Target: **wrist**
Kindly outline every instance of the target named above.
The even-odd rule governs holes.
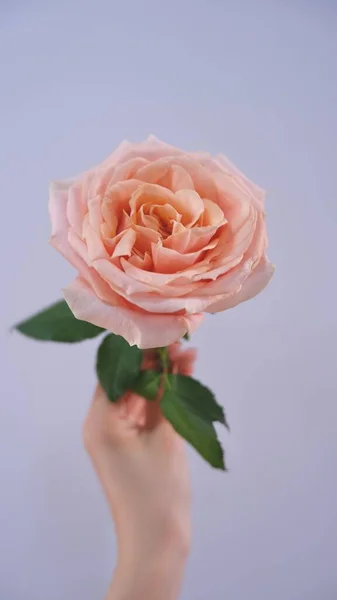
[[[155,562],[150,560],[146,563],[142,559],[137,567],[132,569],[128,568],[124,565],[120,564],[116,568],[111,586],[107,595],[106,600],[176,600],[178,596],[184,572],[185,561],[176,560],[169,562],[163,558],[158,560],[158,556]]]
[[[188,511],[172,511],[172,513],[157,510],[145,515],[143,510],[140,514],[136,511],[127,519],[120,519],[116,524],[118,541],[119,553],[122,558],[143,551],[153,557],[157,556],[158,551],[164,551],[169,555],[181,554],[187,557],[190,547],[191,530],[190,519],[190,515]]]
[[[176,600],[182,580],[188,553],[189,546],[183,536],[171,536],[155,548],[144,541],[143,547],[137,543],[131,547],[120,548],[114,577],[106,600]]]

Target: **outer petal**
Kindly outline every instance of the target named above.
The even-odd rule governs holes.
[[[151,160],[155,160],[167,156],[178,156],[185,153],[179,149],[162,142],[153,136],[149,136],[146,140],[140,143],[131,143],[127,141],[123,141],[120,145],[100,166],[108,167],[122,164],[134,158],[139,158],[139,157]]]
[[[118,293],[127,299],[131,298],[135,294],[149,294],[156,293],[168,297],[183,295],[191,293],[201,285],[200,283],[192,284],[188,281],[186,285],[180,289],[176,286],[165,285],[165,280],[158,286],[152,283],[151,278],[152,272],[141,269],[132,264],[123,257],[120,260],[123,270],[109,261],[105,260],[98,260],[94,262],[93,266],[100,275],[109,286]],[[138,274],[141,273],[148,276],[143,279],[134,277],[134,273]],[[158,278],[161,275],[155,274]],[[166,277],[164,274],[162,277]]]
[[[82,233],[83,222],[88,212],[87,198],[88,192],[88,181],[92,178],[92,174],[86,174],[78,179],[74,180],[68,191],[67,212],[67,218],[69,223],[79,236]]]
[[[215,180],[220,188],[233,195],[244,196],[260,210],[264,210],[265,196],[265,191],[250,180],[241,172],[223,155],[219,155],[214,158],[210,156],[201,162],[209,172],[213,174]]]
[[[110,180],[109,185],[112,185],[118,182],[125,181],[136,178],[137,171],[148,164],[147,160],[141,157],[135,157],[120,164],[115,167]]]
[[[139,144],[136,144],[139,148],[141,155],[145,155],[142,153],[150,153],[151,157],[159,158],[165,156],[178,156],[186,153],[183,150],[179,148],[166,143],[162,141],[158,138],[152,134],[147,137],[148,138]]]
[[[224,311],[252,298],[259,294],[269,283],[275,270],[275,266],[268,262],[266,258],[262,258],[260,262],[245,281],[242,286],[239,292],[214,303],[207,308],[206,312],[213,313]]]
[[[109,302],[113,301],[115,294],[108,284],[85,262],[86,254],[87,250],[85,245],[76,234],[69,229],[69,225],[66,214],[69,182],[54,182],[51,186],[49,208],[52,224],[52,234],[50,240],[51,245],[65,257],[91,285],[97,295],[101,298]],[[81,254],[78,253],[80,246]],[[72,245],[68,242],[70,238]]]
[[[49,210],[52,227],[52,231],[50,239],[50,244],[59,252],[82,274],[88,270],[87,266],[74,248],[70,244],[68,239],[69,225],[67,217],[67,212],[68,192],[72,182],[68,180],[69,181],[53,182],[50,187]]]
[[[206,310],[209,305],[213,304],[218,300],[222,300],[225,294],[221,293],[217,295],[190,296],[170,297],[161,296],[157,294],[135,294],[125,299],[138,307],[152,314],[177,314],[178,312],[186,314],[195,314]]]
[[[83,236],[86,243],[88,256],[90,263],[99,258],[104,259],[108,259],[109,255],[102,241],[101,237],[93,227],[92,227],[89,222],[87,218],[84,223],[83,232]]]
[[[228,173],[232,175],[235,179],[238,185],[240,185],[249,191],[256,201],[260,203],[261,207],[263,207],[265,202],[265,190],[256,184],[243,174],[228,158],[221,154],[216,157],[217,163]]]
[[[125,338],[130,345],[136,345],[141,349],[166,346],[178,340],[186,333],[191,334],[200,324],[204,315],[198,314],[188,316],[156,315],[130,310],[121,306],[112,306],[100,301],[83,278],[78,278],[64,290],[64,297],[76,318],[90,322]]]
[[[113,289],[119,293],[124,293],[128,297],[135,293],[143,293],[152,292],[153,288],[148,286],[147,284],[134,279],[129,276],[115,264],[107,260],[98,259],[92,264],[101,277]],[[121,261],[126,260],[122,258]]]
[[[68,229],[69,225],[67,217],[67,208],[68,192],[72,184],[72,180],[66,180],[64,181],[54,181],[50,184],[49,193],[49,212],[51,220],[52,231],[51,238],[51,244],[55,241]]]
[[[99,166],[102,167],[110,167],[115,165],[126,160],[125,157],[132,146],[130,142],[126,140],[123,140],[111,155],[102,162]]]
[[[223,297],[223,292],[216,297],[206,296],[205,293],[202,297],[181,295],[179,298],[179,290],[173,286],[162,286],[162,295],[159,294],[157,290],[149,285],[133,279],[115,265],[105,260],[99,260],[94,262],[94,267],[101,276],[110,286],[114,292],[135,306],[135,310],[143,310],[151,313],[161,314],[182,312],[192,314],[201,312],[213,302]],[[185,290],[186,293],[192,292],[196,286],[191,286]]]

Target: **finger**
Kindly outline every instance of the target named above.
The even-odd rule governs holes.
[[[146,421],[146,405],[147,401],[142,397],[134,393],[128,392],[120,401],[121,406],[120,419],[122,420],[128,425],[139,428],[144,426]]]
[[[119,429],[119,424],[123,417],[122,413],[123,409],[123,404],[119,402],[114,403],[110,402],[101,386],[97,384],[93,397],[84,425],[83,430],[84,442],[87,449],[91,450],[103,443],[111,443],[117,440]]]
[[[147,432],[153,431],[156,427],[157,428],[164,419],[161,411],[159,399],[155,401],[148,401],[146,409],[146,420],[144,425],[144,429]]]

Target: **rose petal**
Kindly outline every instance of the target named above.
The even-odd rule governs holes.
[[[140,283],[146,284],[148,286],[147,290],[156,292],[168,297],[171,296],[173,297],[188,294],[196,290],[204,284],[201,282],[191,283],[190,279],[180,274],[166,274],[156,273],[153,271],[142,270],[133,264],[130,259],[128,261],[121,257],[121,264],[125,273],[131,278]],[[190,270],[193,274],[193,269]]]
[[[229,309],[237,305],[254,297],[262,291],[269,283],[275,271],[275,267],[264,258],[263,257],[257,267],[251,272],[250,276],[246,279],[239,292],[230,296],[230,297],[217,301],[209,306],[206,312],[214,313]]]
[[[133,179],[118,183],[117,183],[107,188],[106,192],[101,205],[101,211],[104,221],[113,229],[115,226],[116,218],[118,223],[122,217],[124,209],[129,209],[129,203],[132,193],[139,188],[139,182]]]
[[[196,191],[192,190],[180,190],[175,194],[175,198],[179,200],[181,208],[180,209],[180,213],[182,216],[181,222],[185,225],[193,226],[198,220],[200,216],[204,210],[204,202]]]
[[[51,242],[55,240],[52,239],[60,236],[64,236],[64,230],[69,228],[69,223],[67,217],[67,209],[68,193],[72,183],[69,179],[68,181],[54,181],[50,184],[49,191],[49,212],[51,220],[52,231],[51,236]]]
[[[223,298],[223,293],[216,296],[212,296],[204,295],[200,297],[198,296],[190,296],[168,297],[153,293],[147,293],[145,294],[134,294],[128,298],[134,305],[150,313],[171,314],[175,313],[188,314],[193,314],[203,312],[211,304]]]
[[[229,271],[241,262],[245,253],[250,246],[254,237],[257,223],[257,213],[253,206],[251,208],[249,216],[238,231],[231,237],[226,229],[224,233],[220,238],[218,245],[207,254],[207,259],[198,264],[200,271],[193,276],[193,281],[199,281],[203,279],[215,279],[221,275]]]
[[[218,226],[209,226],[207,227],[182,228],[184,230],[176,234],[173,233],[163,241],[163,246],[177,251],[183,253],[193,252],[204,249],[218,230]]]
[[[202,283],[201,288],[200,286],[195,294],[199,297],[205,296],[212,299],[211,302],[215,302],[214,296],[216,296],[220,299],[238,292],[246,279],[248,278],[252,270],[252,262],[251,260],[244,263],[240,263],[225,274],[220,273],[216,279],[208,279],[198,283]]]
[[[176,250],[164,247],[160,241],[156,244],[152,244],[152,255],[154,267],[157,273],[174,273],[176,274],[193,265],[204,252],[209,249],[213,249],[217,245],[218,241],[216,238],[201,250],[195,252],[184,254],[177,252]]]
[[[153,229],[148,227],[144,227],[139,225],[134,225],[133,228],[136,233],[135,250],[143,254],[147,252],[151,253],[151,247],[152,243],[157,243],[161,238],[161,234]]]
[[[136,239],[136,232],[132,229],[128,229],[123,232],[121,238],[117,244],[111,257],[114,258],[121,256],[130,256],[132,252],[132,249]]]
[[[184,209],[183,203],[177,199],[175,194],[166,188],[156,184],[145,184],[145,183],[133,192],[130,201],[131,215],[137,213],[140,209],[142,205],[147,205],[151,206],[153,205],[160,206],[168,204],[175,208],[177,212],[181,214]]]
[[[141,206],[138,212],[133,214],[131,218],[134,223],[136,223],[141,226],[152,229],[158,232],[160,228],[160,224],[158,219],[157,217],[150,214],[145,214],[144,211],[144,206],[145,205]]]
[[[68,185],[61,185],[54,183],[50,189],[50,197],[49,208],[52,224],[52,234],[50,242],[78,271],[90,284],[99,298],[112,302],[115,295],[107,283],[103,281],[95,271],[88,266],[81,256],[79,252],[75,251],[68,241],[68,234],[69,224],[67,220],[66,210],[68,195]],[[69,229],[69,235],[76,234]],[[82,241],[85,252],[87,248]],[[80,240],[77,235],[77,239]]]
[[[218,227],[226,223],[227,221],[222,210],[219,205],[204,197],[203,202],[204,206],[202,226],[216,226]]]
[[[100,233],[105,244],[109,244],[109,243],[116,235],[117,228],[118,222],[116,217],[114,222],[113,224],[112,219],[111,218],[111,222],[110,226],[105,223],[102,224],[100,228]]]
[[[159,205],[153,204],[150,206],[148,211],[150,215],[154,215],[158,218],[160,223],[162,227],[164,226],[168,226],[171,221],[180,221],[181,216],[175,208],[167,203],[163,205]]]
[[[180,166],[189,174],[193,182],[194,188],[201,198],[207,198],[216,202],[218,199],[218,191],[217,186],[213,179],[212,175],[204,168],[204,166],[197,161],[192,159],[187,155],[181,155],[177,157],[173,157],[170,164]]]
[[[133,302],[133,298],[135,294],[139,294],[139,303],[142,303],[142,294],[149,297],[154,291],[158,293],[158,289],[151,282],[145,283],[130,276],[130,272],[134,271],[142,273],[148,272],[142,270],[131,264],[123,258],[121,258],[121,264],[124,269],[124,271],[114,264],[107,260],[96,260],[93,265],[97,272],[110,287],[115,292],[119,294],[126,300]],[[185,294],[197,289],[200,284],[197,283],[184,287],[180,290],[173,286],[167,286],[159,288],[160,295],[164,297],[177,296]],[[200,303],[206,302],[201,299]],[[151,276],[151,271],[147,274]],[[191,310],[190,312],[195,312]]]
[[[183,253],[189,248],[191,236],[194,229],[189,228],[185,228],[181,223],[174,222],[173,227],[173,232],[177,229],[177,225],[181,226],[182,230],[178,233],[173,233],[169,236],[163,241],[163,246],[174,250],[178,252]]]
[[[171,165],[171,176],[170,189],[174,192],[181,190],[185,190],[189,189],[194,190],[194,185],[193,180],[191,176],[182,166],[178,164]]]
[[[116,183],[132,179],[134,179],[138,170],[148,164],[148,162],[145,158],[139,157],[134,157],[119,165],[117,165],[112,173],[110,178],[109,185],[112,185]]]
[[[95,260],[99,258],[109,258],[109,255],[103,242],[101,236],[91,225],[88,217],[84,220],[83,229],[83,238],[86,242],[88,255],[90,264]]]
[[[176,315],[156,315],[140,312],[120,306],[111,306],[99,300],[85,281],[81,278],[78,278],[64,290],[64,297],[76,318],[87,321],[123,337],[131,345],[136,345],[141,349],[167,346],[181,338],[187,333],[191,334],[201,323],[203,316],[199,314],[186,316]]]
[[[88,201],[88,214],[90,225],[99,235],[101,226],[103,222],[102,212],[101,211],[101,207],[102,201],[100,195]]]
[[[244,175],[228,158],[221,154],[219,154],[215,160],[221,167],[224,171],[233,176],[237,185],[241,187],[247,191],[254,199],[257,202],[261,209],[263,209],[265,201],[265,191],[259,186]]]
[[[91,261],[89,257],[88,250],[87,246],[84,240],[80,237],[78,235],[74,230],[70,229],[68,231],[68,241],[71,247],[78,256],[85,262],[87,266],[91,266]]]
[[[128,151],[132,148],[133,144],[126,140],[123,140],[111,155],[100,164],[101,167],[114,167],[117,163],[121,162],[125,162]]]
[[[67,206],[67,219],[72,228],[81,236],[83,221],[88,211],[87,199],[89,182],[93,175],[89,173],[86,173],[78,179],[73,181],[69,188]]]
[[[135,177],[140,180],[149,183],[155,183],[165,187],[175,192],[181,189],[190,189],[194,190],[194,186],[193,181],[189,173],[180,164],[171,164],[172,157],[166,157],[149,163],[144,167],[138,170]]]
[[[142,271],[121,257],[121,263],[125,272],[138,281],[149,284],[153,290],[159,290],[163,289],[163,286],[168,286],[168,284],[172,284],[170,288],[172,292],[176,289],[177,291],[175,295],[181,295],[190,292],[187,290],[197,289],[198,285],[203,285],[200,283],[191,283],[194,275],[200,271],[198,266],[194,266],[189,269],[187,269],[181,273],[157,273],[154,271]],[[200,267],[201,271],[205,267]]]
[[[141,269],[148,270],[146,271],[151,271],[153,267],[153,263],[152,258],[148,252],[145,252],[144,257],[136,255],[138,254],[133,254],[128,260],[128,264],[132,264]]]
[[[140,143],[131,143],[127,141],[122,142],[115,152],[102,163],[105,166],[115,166],[117,163],[122,164],[134,158],[144,158],[152,161],[165,156],[178,156],[184,152],[179,149],[162,142],[153,136],[149,136],[146,140]]]
[[[109,260],[97,259],[99,260],[94,261],[93,266],[96,271],[111,288],[118,293],[124,294],[126,298],[135,293],[144,293],[152,291],[149,286],[133,279],[130,277],[121,269]],[[124,258],[120,258],[121,262],[125,260]]]
[[[169,159],[165,158],[166,159],[161,159],[146,163],[148,164],[139,169],[135,175],[137,179],[145,183],[159,184],[163,185],[163,180],[166,180],[168,174],[170,173],[171,167]],[[170,183],[169,178],[167,183]],[[169,185],[164,187],[170,187]]]

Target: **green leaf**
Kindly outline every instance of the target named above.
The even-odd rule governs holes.
[[[139,395],[151,401],[157,399],[162,379],[162,375],[156,371],[150,370],[146,370],[141,372],[136,380],[132,386],[132,390]]]
[[[105,331],[103,329],[85,321],[80,320],[75,317],[65,301],[61,300],[43,310],[24,321],[14,326],[14,328],[27,336],[38,340],[70,343],[79,342],[83,340],[93,338]]]
[[[110,334],[105,337],[98,350],[96,368],[98,378],[109,399],[114,402],[124,394],[129,389],[131,389],[135,381],[139,375],[142,359],[142,351],[136,346],[130,346],[124,338],[113,334]]]
[[[186,332],[183,337],[183,340],[184,338],[187,342],[188,341],[190,340],[190,336],[189,333]]]
[[[229,427],[225,416],[223,407],[218,404],[212,391],[197,380],[191,377],[178,374],[173,376],[171,375],[169,380],[171,385],[179,390],[179,395],[184,398],[185,404],[189,404],[193,410],[197,411],[200,416],[211,422],[219,422],[229,429]]]
[[[188,441],[200,454],[200,455],[214,467],[219,469],[226,470],[223,450],[217,436],[214,426],[210,417],[205,416],[205,411],[200,411],[199,406],[202,398],[199,394],[198,402],[194,402],[192,397],[187,393],[187,388],[180,385],[182,380],[181,376],[169,375],[166,379],[164,393],[161,402],[161,406],[163,414],[172,425],[178,434]]]

